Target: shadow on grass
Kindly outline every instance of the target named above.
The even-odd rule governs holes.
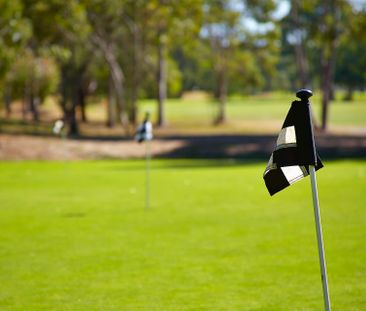
[[[168,169],[181,169],[206,168],[219,168],[236,167],[246,165],[254,165],[259,163],[263,163],[263,159],[242,159],[218,158],[216,159],[210,158],[156,158],[151,160],[150,168],[152,171]],[[140,161],[126,166],[124,161],[121,164],[120,160],[113,159],[117,162],[107,168],[117,171],[144,171],[146,168],[144,161]],[[117,165],[119,161],[120,165]]]
[[[217,169],[222,168],[247,166],[261,164],[263,167],[263,171],[264,171],[267,159],[265,160],[256,158],[250,159],[227,159],[223,158],[213,159],[191,158],[183,158],[169,159],[165,158],[163,162],[161,158],[159,159],[153,159],[151,163],[150,168],[152,172],[162,170],[168,170],[172,169],[179,170],[192,169],[213,168]],[[108,166],[108,169],[115,171],[125,172],[132,171],[139,171],[144,172],[146,168],[143,160],[133,164],[129,163],[127,167],[124,160],[122,163],[120,160],[113,159],[116,160],[116,164]],[[361,161],[365,161],[366,165],[366,158],[358,158],[328,158],[324,159],[324,164],[327,165],[327,163],[332,162],[348,159],[356,160]]]
[[[0,118],[0,133],[15,135],[23,135],[42,136],[46,137],[53,136],[52,131],[53,123],[43,121],[35,122],[26,120],[12,119]]]
[[[227,158],[244,160],[249,161],[267,161],[271,154],[276,143],[277,136],[273,135],[214,135],[210,136],[186,136],[163,138],[163,139],[178,139],[184,142],[183,146],[167,152],[157,154],[157,157],[164,158],[213,158],[217,159],[222,158]],[[321,157],[325,159],[362,158],[366,158],[366,136],[360,136],[338,135],[327,134],[318,136],[316,139],[318,151]]]
[[[250,163],[268,160],[276,143],[277,135],[219,135],[186,135],[157,137],[158,141],[154,147],[154,158],[164,158],[215,159],[233,159],[243,161],[239,163]],[[348,135],[323,134],[317,135],[316,140],[320,157],[324,159],[342,159],[346,158],[361,159],[366,158],[366,135]],[[41,136],[52,136],[51,129],[51,123],[28,123],[24,121],[14,120],[7,120],[1,119],[3,130],[12,129],[12,134],[32,135]],[[131,141],[131,138],[116,135],[86,136],[69,137],[70,140],[95,142],[110,141],[122,142]],[[176,146],[169,149],[159,148],[159,143],[169,142],[170,141],[180,142]]]

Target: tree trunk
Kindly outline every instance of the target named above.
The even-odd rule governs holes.
[[[328,121],[328,117],[329,103],[331,99],[330,97],[331,93],[331,82],[332,84],[331,66],[330,57],[324,56],[323,54],[322,67],[322,120],[321,129],[324,131],[328,130],[327,129]]]
[[[112,75],[111,72],[109,75],[108,92],[107,112],[107,123],[106,123],[109,128],[113,128],[115,125],[115,118],[116,120],[115,111],[115,103],[114,94],[113,89],[114,91]]]
[[[332,85],[333,81],[336,51],[336,27],[335,22],[333,24],[328,26],[329,28],[326,33],[328,37],[324,38],[326,41],[326,45],[322,51],[322,90],[323,94],[322,99],[322,122],[321,129],[326,132],[328,124],[328,116],[329,104],[331,99]],[[334,0],[328,0],[324,5],[324,20],[326,20],[328,15],[332,15],[335,20],[335,5]]]
[[[68,115],[68,120],[67,120],[69,125],[68,134],[70,136],[77,136],[79,133],[79,129],[76,117],[76,110],[73,104],[71,108],[67,113]]]
[[[60,101],[60,105],[63,111],[63,117],[66,122],[67,120],[67,85],[66,87],[67,80],[66,67],[64,64],[61,68],[61,73],[60,92],[60,96],[61,94]]]
[[[78,89],[78,104],[80,108],[81,117],[81,121],[84,123],[85,123],[89,120],[87,120],[86,111],[86,101],[85,97],[86,97],[84,89],[82,83],[80,83]]]
[[[79,129],[76,116],[76,109],[79,101],[77,89],[78,90],[77,82],[75,76],[75,72],[73,72],[73,64],[64,64],[61,69],[61,89],[60,94],[61,92],[60,106],[62,107],[64,115],[64,119],[68,126],[68,135],[75,136],[79,134]]]
[[[165,110],[165,102],[167,95],[167,75],[166,52],[166,45],[163,31],[159,31],[158,34],[158,71],[157,75],[158,83],[158,121],[157,126],[162,127],[166,125]]]
[[[353,99],[353,93],[354,91],[352,86],[348,86],[347,89],[347,91],[344,98],[345,101],[352,101]]]
[[[71,105],[68,111],[68,115],[69,133],[68,131],[69,136],[74,136],[79,134],[79,130],[76,115],[76,107],[78,106],[79,100],[78,92],[77,87],[72,94]]]
[[[11,105],[12,101],[11,90],[7,87],[6,86],[4,94],[4,98],[6,113],[6,117],[9,118],[10,118],[11,114]]]
[[[127,128],[128,124],[128,118],[126,112],[125,92],[124,85],[124,76],[123,71],[115,55],[113,50],[113,46],[104,41],[103,37],[97,35],[92,38],[95,43],[101,50],[108,65],[110,71],[111,77],[113,83],[120,121],[123,127]]]
[[[223,69],[219,72],[218,77],[218,93],[217,91],[219,102],[219,110],[217,118],[215,122],[215,124],[221,124],[225,122],[226,122],[226,112],[227,92],[227,79],[225,69]]]
[[[39,122],[39,98],[34,96],[33,92],[31,91],[30,95],[28,99],[29,105],[30,110],[32,114],[32,118],[34,122]]]
[[[305,54],[305,50],[304,45],[302,41],[301,34],[302,33],[298,32],[297,41],[294,47],[295,51],[295,55],[298,75],[299,75],[301,86],[299,87],[304,88],[305,88],[309,87],[308,70],[308,65],[307,60]],[[292,3],[292,19],[296,30],[300,30],[302,27],[299,22],[298,13],[299,4],[299,0],[294,0]]]
[[[295,44],[295,48],[296,62],[301,85],[300,87],[303,88],[308,88],[309,86],[308,73],[308,68],[307,63],[304,52],[304,48],[303,44]]]
[[[133,71],[131,91],[131,104],[129,116],[130,122],[136,126],[137,120],[138,110],[137,103],[141,77],[141,55],[143,47],[141,41],[141,36],[139,27],[135,24],[130,27],[133,33],[133,44],[134,48],[133,59],[134,70]],[[135,20],[139,19],[135,14]]]
[[[122,70],[114,56],[112,58],[110,55],[109,60],[109,64],[112,75],[112,80],[115,92],[117,104],[119,108],[119,117],[120,121],[123,126],[127,126],[128,124],[128,120],[126,114],[125,99],[124,82],[124,78]]]
[[[114,54],[110,48],[106,48],[104,52],[105,52],[105,57],[109,67],[114,88],[119,115],[120,122],[125,128],[128,124],[128,120],[126,112],[125,96],[124,83],[124,75],[122,69],[119,64]]]
[[[24,95],[22,103],[22,116],[23,120],[26,120],[27,116],[27,114],[29,107],[29,100],[31,92],[31,89],[28,81],[26,81],[24,88]]]
[[[137,107],[137,100],[135,96],[135,94],[132,94],[130,111],[129,114],[129,120],[131,123],[132,124],[136,125],[137,123],[137,116],[138,112]],[[134,92],[134,90],[131,91]]]
[[[335,99],[335,88],[334,83],[331,83],[330,89],[330,93],[329,97],[330,101],[334,101]],[[334,77],[333,73],[331,73],[331,76]]]
[[[329,83],[328,80],[330,78],[325,78],[323,79],[327,79],[323,81],[323,86],[322,93],[323,91],[322,100],[322,122],[321,129],[324,131],[328,130],[327,129],[328,113],[329,107],[329,103],[330,97],[329,99],[330,93]],[[323,72],[323,75],[327,76],[327,72]],[[326,68],[322,70],[328,71],[328,69]]]

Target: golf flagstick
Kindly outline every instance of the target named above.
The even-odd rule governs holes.
[[[146,160],[146,164],[145,169],[146,167],[146,172],[145,179],[146,177],[145,184],[146,182],[145,195],[145,206],[146,210],[150,209],[150,162],[151,156],[150,147],[150,140],[146,140],[145,143]]]
[[[65,124],[63,120],[57,120],[54,125],[53,129],[53,133],[61,138],[63,152],[64,162],[64,170],[66,170],[67,164],[66,166],[67,160],[67,145],[66,140],[67,136],[65,130]]]
[[[284,122],[280,132],[274,149],[268,163],[263,176],[265,183],[270,195],[273,195],[305,177],[310,175],[315,219],[318,249],[321,273],[322,285],[325,311],[331,311],[326,268],[325,255],[323,241],[319,203],[316,179],[316,170],[321,169],[323,165],[316,150],[312,121],[312,117],[310,103],[309,99],[312,95],[312,91],[307,89],[301,89],[295,94],[300,100],[293,101]]]
[[[68,154],[67,139],[67,134],[65,130],[66,129],[62,130],[60,136],[61,134],[62,143],[63,147],[64,161],[64,170],[67,171],[68,169],[68,162],[67,158]]]
[[[329,294],[327,273],[326,268],[326,264],[322,232],[321,218],[319,204],[317,185],[315,167],[313,166],[309,166],[311,181],[312,193],[314,212],[316,227],[318,250],[320,264],[323,294],[325,310],[330,311],[331,310]]]
[[[316,169],[314,165],[309,165],[309,170],[311,183],[313,204],[317,239],[318,251],[320,267],[322,284],[323,293],[324,305],[326,311],[331,311],[328,283],[325,255],[323,239],[321,218],[318,193],[316,175]],[[306,102],[310,105],[309,97],[313,95],[305,90],[301,90],[296,94],[302,101]],[[314,138],[312,116],[311,111],[309,117],[310,121],[311,133],[314,144],[315,139]],[[314,145],[314,151],[315,149],[315,143]]]
[[[152,128],[152,123],[149,121],[150,115],[148,111],[142,124],[138,128],[136,132],[135,139],[138,143],[145,142],[145,210],[150,209],[150,172],[151,150],[151,141],[153,137]]]

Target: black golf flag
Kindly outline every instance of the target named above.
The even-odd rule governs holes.
[[[151,140],[152,140],[153,136],[152,129],[152,124],[149,120],[150,114],[148,113],[147,112],[145,118],[143,122],[137,129],[135,136],[135,140],[139,142],[140,143],[144,141]]]
[[[312,125],[310,105],[307,99],[313,94],[308,90],[303,90],[296,95],[301,98],[301,101],[293,101],[278,137],[276,145],[265,170],[263,178],[271,196],[306,176],[309,175],[309,165],[314,165],[317,170],[324,167],[316,151]]]

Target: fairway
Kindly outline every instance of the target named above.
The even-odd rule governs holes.
[[[322,310],[323,304],[309,177],[271,198],[268,194],[262,179],[265,163],[206,160],[153,160],[151,175],[151,210],[144,210],[144,162],[139,160],[114,161],[57,162],[0,162],[0,310],[222,310],[267,311]],[[365,199],[366,161],[324,161],[325,167],[317,173],[331,298],[334,311],[366,310],[366,214]]]

